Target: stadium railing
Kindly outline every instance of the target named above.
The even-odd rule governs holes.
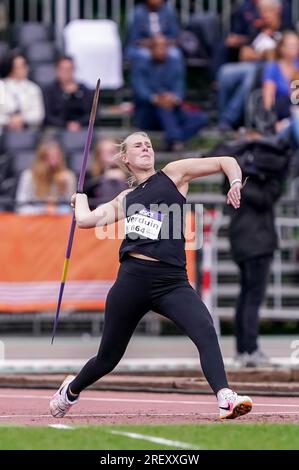
[[[45,23],[56,25],[56,32],[61,32],[64,26],[71,20],[80,19],[109,18],[120,24],[123,15],[127,16],[137,2],[134,0],[45,0],[38,2],[35,0],[9,0],[5,2],[7,10],[7,14],[12,23],[18,23],[26,21],[42,21]],[[176,7],[181,21],[183,24],[187,23],[192,13],[205,10],[208,11],[218,12],[221,16],[224,27],[229,28],[232,9],[236,2],[235,0],[195,0],[192,2],[189,0],[171,0]]]
[[[46,24],[54,24],[56,36],[60,37],[64,27],[69,21],[77,19],[90,19],[109,18],[120,24],[123,18],[127,17],[136,2],[135,0],[42,0],[39,2],[35,0],[4,0],[10,24],[20,23],[28,21],[32,22],[37,21],[41,21]],[[171,0],[176,7],[182,24],[186,24],[193,13],[205,10],[206,11],[218,12],[221,18],[224,31],[230,30],[230,19],[234,6],[241,2],[241,0]],[[299,20],[299,3],[294,0],[292,4],[294,22]]]
[[[276,226],[279,237],[280,249],[276,251],[272,265],[270,279],[266,294],[266,298],[261,310],[261,318],[275,320],[299,320],[299,313],[298,309],[299,297],[297,282],[299,267],[298,257],[299,243],[299,222],[297,217],[276,217]],[[214,316],[224,319],[231,319],[234,314],[234,305],[239,292],[238,277],[238,269],[229,256],[229,243],[226,234],[229,218],[219,212],[218,224],[214,225],[213,264],[212,289]]]

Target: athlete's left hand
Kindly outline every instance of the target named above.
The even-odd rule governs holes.
[[[240,208],[241,195],[242,183],[238,182],[237,182],[233,184],[233,185],[230,189],[227,195],[227,204],[230,205],[231,205],[236,209]]]

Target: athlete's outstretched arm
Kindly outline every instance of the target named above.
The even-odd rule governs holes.
[[[72,196],[71,204],[75,211],[76,222],[79,228],[86,229],[112,224],[124,218],[125,216],[123,209],[123,199],[132,190],[128,189],[119,194],[116,198],[109,202],[98,206],[95,210],[91,211],[89,207],[87,195],[78,193]]]
[[[240,206],[242,182],[242,171],[235,158],[227,156],[222,157],[200,158],[192,158],[169,163],[163,170],[175,183],[178,188],[188,184],[191,181],[202,176],[206,176],[221,172],[225,174],[229,180],[231,185],[231,189],[227,195],[228,199],[227,202],[237,208]]]
[[[169,163],[164,169],[167,170],[167,174],[170,172],[177,175],[186,183],[188,183],[194,179],[202,176],[206,176],[217,173],[222,172],[226,175],[231,182],[236,179],[242,179],[242,172],[235,158],[226,156],[224,157],[198,158],[185,159]]]

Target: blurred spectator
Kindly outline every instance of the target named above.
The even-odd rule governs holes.
[[[109,201],[113,199],[124,190],[128,188],[127,179],[128,175],[120,168],[116,161],[117,147],[116,141],[109,139],[104,139],[97,142],[93,158],[91,168],[86,177],[85,189],[86,193],[91,200],[90,207],[95,208],[99,205]]]
[[[157,35],[165,37],[168,49],[167,52],[169,56],[182,61],[182,54],[179,48],[176,46],[180,30],[175,9],[171,4],[163,0],[146,0],[134,8],[133,13],[128,25],[128,31],[127,46],[125,52],[126,58],[133,62],[134,60],[151,58],[151,53],[152,39]]]
[[[216,45],[213,67],[214,76],[216,76],[219,69],[223,64],[230,62],[237,62],[239,59],[239,51],[242,46],[248,43],[253,31],[257,28],[257,20],[259,17],[259,13],[256,0],[245,0],[243,4],[239,6],[232,16],[232,24],[231,31],[221,45]]]
[[[282,19],[281,0],[258,0],[258,6],[260,14],[261,27],[252,36],[250,44],[243,46],[240,50],[240,60],[245,61],[255,61],[274,58],[277,43],[281,38],[281,33],[284,29]]]
[[[240,49],[240,63],[225,64],[220,69],[218,78],[219,88],[219,129],[225,131],[238,126],[242,121],[244,113],[244,107],[246,100],[256,81],[259,68],[263,65],[263,61],[274,57],[277,44],[281,37],[281,11],[280,0],[259,0],[259,7],[260,15],[263,27],[252,40],[251,44],[244,46]]]
[[[37,214],[53,212],[60,213],[70,212],[71,209],[69,201],[76,190],[76,178],[73,172],[67,169],[61,147],[56,141],[50,141],[40,145],[36,152],[36,156],[31,169],[25,170],[21,175],[16,194],[17,211],[22,214]]]
[[[132,83],[136,108],[135,115],[138,127],[145,130],[153,130],[162,129],[166,134],[166,140],[170,150],[181,150],[183,147],[183,143],[194,135],[207,123],[207,119],[204,113],[197,111],[192,112],[184,110],[182,104],[184,96],[185,86],[185,72],[183,64],[180,63],[167,55],[167,42],[163,36],[158,36],[153,39],[151,48],[152,54],[152,60],[139,62],[132,68]]]
[[[232,25],[230,34],[226,38],[223,44],[216,47],[213,69],[214,77],[222,64],[230,62],[235,62],[239,60],[239,54],[241,47],[251,42],[251,38],[256,35],[263,27],[263,19],[260,13],[261,0],[245,0],[237,9],[232,16]],[[279,0],[281,13],[281,30],[293,29],[290,0]]]
[[[274,207],[282,193],[284,182],[283,172],[278,170],[275,174],[271,169],[271,163],[262,161],[262,167],[270,166],[269,171],[259,169],[255,163],[248,164],[248,173],[242,168],[244,176],[250,175],[249,179],[242,191],[242,198],[241,207],[237,211],[227,208],[230,214],[229,235],[232,257],[238,266],[240,273],[240,284],[241,288],[236,307],[235,321],[236,345],[237,352],[236,360],[240,365],[253,366],[266,365],[269,361],[260,349],[258,342],[259,326],[259,311],[265,296],[273,255],[278,246],[278,242],[275,227]],[[264,159],[262,151],[258,158]]]
[[[269,113],[274,112],[276,122],[276,129],[284,133],[290,133],[296,146],[299,148],[299,123],[298,106],[292,106],[290,97],[292,92],[291,86],[292,82],[299,79],[299,37],[294,31],[289,31],[284,33],[282,38],[277,47],[277,60],[266,65],[264,73],[263,84],[263,95],[264,107]]]
[[[1,82],[1,94],[5,99],[0,101],[0,126],[15,130],[21,130],[28,126],[40,126],[44,119],[45,113],[43,97],[41,89],[34,83],[28,79],[29,71],[29,67],[25,57],[17,53],[13,53],[8,59],[6,66],[5,77]]]
[[[66,127],[68,130],[76,132],[83,127],[88,125],[93,96],[93,92],[84,85],[76,82],[74,75],[75,69],[73,59],[69,57],[61,57],[56,64],[56,68],[57,80],[45,90],[46,116],[46,124],[51,126],[60,127]]]

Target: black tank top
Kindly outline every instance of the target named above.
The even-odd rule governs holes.
[[[120,248],[119,258],[121,263],[127,257],[130,252],[135,252],[174,265],[186,268],[185,239],[184,232],[185,228],[184,211],[184,205],[187,199],[180,193],[175,184],[164,172],[160,170],[138,186],[124,198],[124,208],[126,216],[126,235]]]

